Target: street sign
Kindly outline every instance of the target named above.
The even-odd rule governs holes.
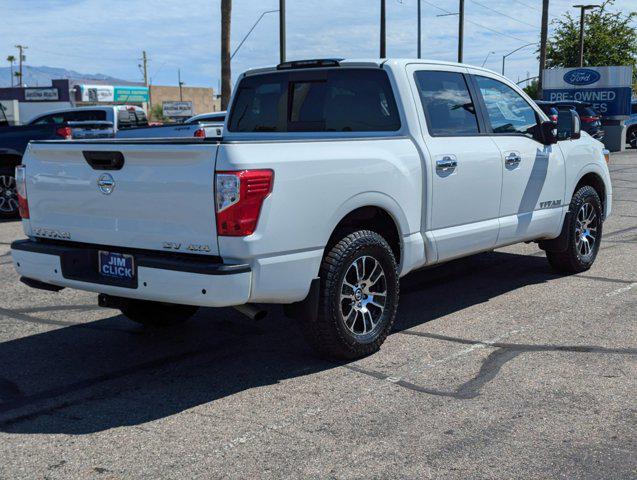
[[[632,76],[632,66],[603,66],[601,67],[569,68],[548,69],[543,71],[543,99],[551,101],[566,101],[573,100],[591,103],[594,109],[606,117],[622,117],[630,115],[630,111]]]
[[[191,101],[164,101],[162,103],[163,115],[166,117],[190,117],[194,115],[193,110],[193,106]]]
[[[26,88],[24,91],[25,101],[59,101],[59,93],[57,88]]]

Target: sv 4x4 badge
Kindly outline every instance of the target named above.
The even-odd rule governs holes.
[[[189,251],[198,252],[210,252],[212,248],[208,245],[189,244],[185,249]],[[173,242],[163,242],[162,246],[164,249],[175,250],[181,250],[182,244]]]

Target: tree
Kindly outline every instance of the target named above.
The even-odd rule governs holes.
[[[231,59],[230,44],[231,18],[232,0],[221,0],[221,81],[221,109],[226,110],[228,106],[231,92]]]
[[[620,11],[614,12],[608,9],[614,5],[614,0],[605,0],[600,8],[589,10],[586,15],[584,34],[584,66],[591,66],[624,65],[633,67],[633,78],[637,81],[637,28],[630,24],[637,18],[637,12],[624,13]],[[562,18],[553,21],[554,31],[548,40],[546,68],[567,67],[579,67],[579,35],[580,21],[567,12]]]
[[[533,80],[533,81],[522,89],[533,99],[539,99],[539,84],[538,80]]]
[[[10,55],[7,57],[7,61],[10,63],[11,87],[13,87],[14,72],[13,69],[16,58],[14,55]]]

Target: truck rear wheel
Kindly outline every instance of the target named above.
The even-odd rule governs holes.
[[[15,173],[13,169],[3,168],[0,171],[0,219],[11,219],[19,217],[18,201],[15,178]]]
[[[120,306],[120,310],[124,316],[135,322],[148,326],[155,327],[164,327],[177,324],[184,322],[197,313],[199,307],[193,306],[171,304],[141,300],[127,300],[126,303]]]
[[[546,251],[547,258],[550,264],[555,270],[565,273],[578,273],[589,269],[593,264],[597,255],[602,237],[603,217],[603,211],[601,202],[597,193],[591,186],[583,186],[574,194],[569,207],[570,214],[566,219],[566,224],[562,234],[567,236],[565,240],[566,249],[562,251]]]
[[[399,286],[397,264],[391,248],[385,239],[375,232],[363,230],[351,233],[341,240],[328,251],[323,260],[320,271],[320,292],[318,314],[315,320],[304,320],[303,324],[306,336],[318,353],[325,357],[343,359],[354,359],[376,352],[385,340],[391,329],[395,318],[399,293]]]

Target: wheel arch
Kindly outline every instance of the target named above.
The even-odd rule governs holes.
[[[606,183],[602,174],[594,169],[589,169],[585,170],[578,175],[578,180],[571,192],[571,196],[569,197],[569,201],[580,188],[587,185],[592,187],[597,193],[601,201],[604,214],[606,216],[608,212],[607,207],[607,195],[609,193]]]
[[[21,164],[22,160],[22,156],[18,152],[14,152],[9,150],[4,151],[0,152],[0,169],[13,168]]]
[[[406,219],[398,207],[392,208],[388,201],[382,202],[376,201],[360,202],[348,202],[349,207],[341,208],[333,221],[329,237],[326,242],[325,251],[327,251],[345,235],[352,231],[363,229],[374,231],[382,236],[389,244],[399,265],[402,259],[402,235],[407,227],[401,225],[401,216],[406,226]]]

